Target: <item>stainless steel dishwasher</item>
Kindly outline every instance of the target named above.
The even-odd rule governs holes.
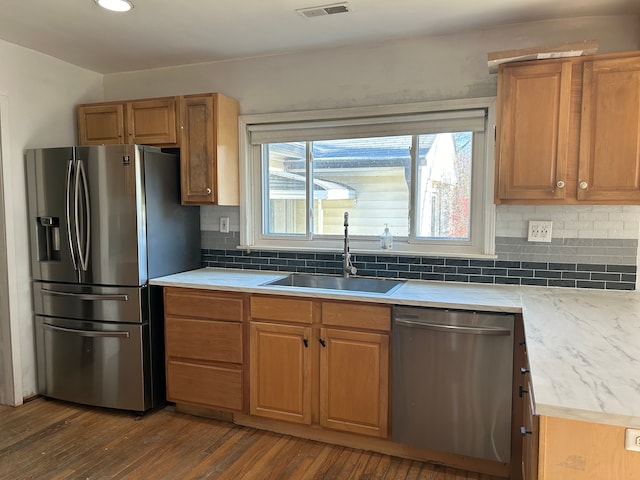
[[[395,307],[393,329],[393,360],[392,437],[395,442],[430,449],[503,462],[510,462],[514,323],[514,316],[509,314],[406,307]]]

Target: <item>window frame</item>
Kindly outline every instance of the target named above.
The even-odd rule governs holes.
[[[414,237],[403,237],[406,241],[394,241],[394,248],[390,251],[379,250],[379,238],[350,236],[350,249],[355,254],[403,254],[419,256],[441,256],[471,258],[495,258],[495,206],[493,202],[493,194],[495,143],[495,96],[482,98],[450,100],[405,104],[266,114],[243,115],[239,116],[240,206],[240,248],[250,250],[327,251],[342,251],[342,237],[300,235],[297,239],[288,236],[262,235],[262,223],[263,219],[262,200],[263,179],[262,174],[261,147],[251,144],[250,132],[252,128],[269,129],[287,123],[291,124],[307,122],[340,123],[356,119],[366,123],[377,118],[417,114],[447,113],[465,110],[485,109],[487,113],[484,136],[483,155],[474,158],[472,180],[472,195],[471,240],[463,245],[455,240],[421,240]],[[411,204],[415,199],[415,178],[412,178]],[[307,223],[311,218],[311,214],[307,212]]]

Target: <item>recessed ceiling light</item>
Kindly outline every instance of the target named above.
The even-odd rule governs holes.
[[[94,0],[98,5],[104,8],[112,11],[121,12],[127,12],[133,8],[133,3],[128,0]]]

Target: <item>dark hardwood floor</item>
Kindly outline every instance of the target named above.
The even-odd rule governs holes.
[[[81,406],[39,398],[16,408],[0,406],[0,480],[35,479],[163,479],[178,480],[203,478],[237,480],[369,479],[406,480],[413,479],[446,480],[498,480],[491,476],[467,472],[350,448],[335,446],[178,413],[170,406],[137,418],[130,413]]]

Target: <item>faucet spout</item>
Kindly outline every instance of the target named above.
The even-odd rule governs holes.
[[[343,277],[348,278],[351,274],[355,275],[357,271],[356,267],[353,266],[351,259],[351,255],[349,251],[349,235],[348,231],[349,223],[349,216],[348,212],[344,212],[344,240],[343,263]]]

